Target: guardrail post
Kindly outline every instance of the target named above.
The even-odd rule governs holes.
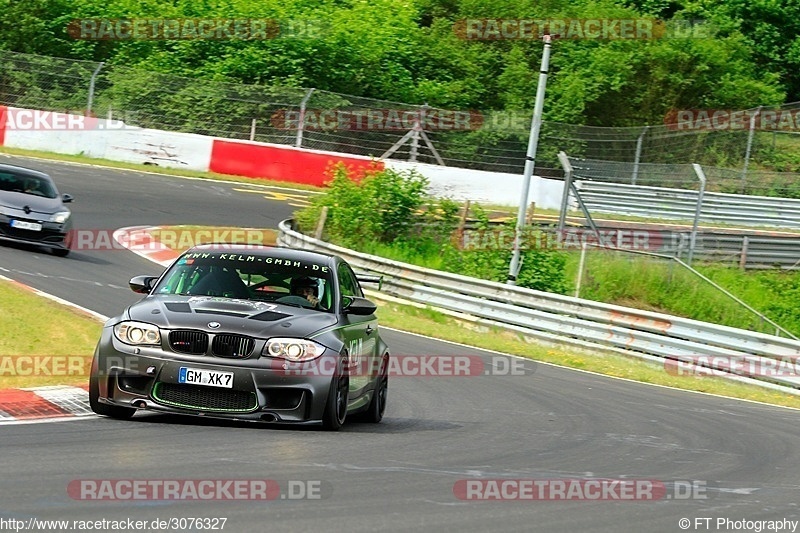
[[[739,266],[741,270],[745,270],[746,268],[747,257],[749,245],[749,236],[745,235],[742,242],[742,248],[740,257]]]

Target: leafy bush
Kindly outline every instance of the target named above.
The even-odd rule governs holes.
[[[521,263],[516,282],[518,286],[549,292],[566,293],[569,287],[565,275],[566,256],[564,253],[535,246],[536,233],[527,232],[526,236],[528,240],[522,244]],[[472,251],[462,251],[451,245],[443,250],[443,270],[468,276],[500,282],[506,282],[513,251],[509,249],[484,249]],[[476,205],[471,213],[477,218],[476,229],[485,231],[493,229],[484,210]],[[506,225],[501,228],[513,234],[514,226]]]
[[[340,164],[331,168],[332,179],[327,183],[328,191],[316,198],[310,207],[295,214],[302,231],[313,231],[323,207],[329,207],[325,227],[325,234],[328,239],[345,245],[360,248],[369,242],[388,243],[407,238],[412,234],[412,227],[416,221],[414,214],[422,208],[428,199],[426,194],[427,178],[414,171],[403,173],[389,169],[369,173],[359,181],[354,180],[345,166]],[[422,221],[431,216],[420,215]]]
[[[459,249],[453,238],[458,219],[459,204],[451,199],[435,199],[426,194],[427,180],[417,173],[386,170],[369,174],[359,182],[353,181],[344,165],[331,168],[332,177],[327,192],[314,200],[311,206],[296,213],[295,218],[301,230],[310,233],[314,231],[323,206],[329,207],[323,237],[331,242],[383,257],[473,277],[501,282],[506,281],[512,251],[508,249],[469,251]],[[517,281],[518,285],[544,291],[566,293],[568,286],[564,273],[566,257],[563,253],[538,249],[523,251],[521,267]],[[487,214],[478,206],[473,206],[472,215],[477,218],[477,228],[487,230],[491,228]]]

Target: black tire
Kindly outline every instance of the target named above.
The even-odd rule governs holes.
[[[379,374],[375,389],[369,407],[363,414],[363,421],[371,423],[379,423],[383,419],[385,411],[388,391],[388,367],[389,355],[385,354],[382,360]]]
[[[51,248],[51,253],[58,257],[66,257],[70,252],[72,247],[73,241],[73,232],[71,231],[64,237],[63,247],[57,247]]]
[[[95,376],[90,376],[89,399],[90,407],[94,413],[105,416],[117,419],[124,420],[130,419],[137,410],[134,408],[128,408],[119,406],[115,406],[99,403],[99,391],[98,378]]]
[[[332,379],[326,404],[322,420],[322,425],[325,430],[336,431],[340,429],[344,423],[347,413],[349,390],[349,378],[345,372],[344,358],[339,360],[336,372]]]

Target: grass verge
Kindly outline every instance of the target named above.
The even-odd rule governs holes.
[[[0,389],[33,387],[53,385],[85,385],[88,381],[91,359],[102,329],[102,323],[71,308],[37,295],[12,283],[0,279],[0,329],[3,333],[0,337]]]

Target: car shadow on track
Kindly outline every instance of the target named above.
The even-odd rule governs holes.
[[[17,250],[28,253],[36,253],[51,257],[55,260],[62,261],[69,261],[85,263],[97,265],[109,265],[113,263],[96,256],[90,255],[72,250],[66,257],[57,257],[51,253],[49,247],[33,243],[0,240],[0,248],[7,248]]]
[[[306,431],[319,432],[323,431],[320,425],[278,424],[253,421],[242,421],[167,414],[155,413],[141,413],[134,416],[130,421],[145,424],[157,424],[206,427],[245,428],[279,431]],[[442,431],[460,429],[465,425],[443,420],[437,420],[387,417],[380,423],[376,424],[357,421],[346,421],[340,432],[366,434],[378,434],[407,433],[425,431]]]

